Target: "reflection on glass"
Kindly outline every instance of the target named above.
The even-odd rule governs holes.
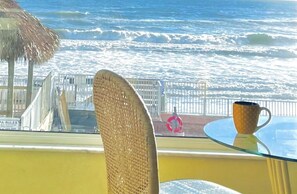
[[[283,154],[281,155],[285,155],[289,157],[296,156],[297,154],[297,140],[296,142],[297,136],[297,129],[296,127],[295,129],[293,124],[291,127],[284,129],[279,128],[275,130],[275,140],[276,140],[275,144],[279,146],[281,148],[287,148],[285,149],[280,149],[280,152]]]
[[[297,161],[297,117],[277,117],[273,116],[269,124],[258,131],[252,135],[238,134],[232,121],[232,118],[223,119],[211,122],[204,129],[204,131],[208,137],[217,142],[235,149],[242,151],[259,155],[264,155],[269,157],[278,158],[285,160]]]
[[[254,135],[250,134],[237,134],[234,140],[233,145],[234,146],[242,149],[247,150],[251,152],[259,153],[259,152],[263,153],[263,149],[268,153],[266,154],[270,154],[270,151],[268,147]]]

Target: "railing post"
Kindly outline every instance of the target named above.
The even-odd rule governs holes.
[[[265,100],[265,107],[267,107],[268,102],[269,101]],[[266,112],[265,115],[267,115],[267,111],[264,112]]]
[[[74,94],[75,107],[77,104],[77,96],[78,90],[77,92],[78,88],[77,84],[74,84],[75,89]]]
[[[161,112],[165,112],[166,110],[166,92],[165,94],[166,88],[166,82],[161,80],[160,79],[160,84],[161,84],[160,88],[161,102]]]
[[[206,83],[204,81],[204,97],[203,110],[203,114],[205,117],[207,109],[207,105],[206,102],[207,104],[206,93],[206,89],[207,91],[206,87]]]
[[[230,103],[229,99],[227,99],[227,117],[229,117],[230,113],[230,107],[229,109]]]
[[[157,83],[157,89],[158,93],[157,97],[158,99],[157,112],[158,116],[160,116],[161,110],[161,101],[162,103],[161,99],[162,101],[161,96],[161,91],[162,93],[161,89],[161,85],[160,81],[157,81],[158,85]]]

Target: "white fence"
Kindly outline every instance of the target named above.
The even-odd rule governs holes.
[[[25,109],[26,103],[26,86],[16,86],[14,87],[13,96],[14,96],[13,101],[13,114],[16,116],[20,115]],[[1,115],[6,115],[7,109],[7,86],[0,86],[0,111]]]
[[[170,113],[174,112],[174,108],[175,106],[178,113],[191,114],[205,114],[207,110],[206,104],[207,102],[207,98],[206,94],[207,88],[206,82],[179,82],[167,81],[163,81],[162,83],[163,87],[164,105],[161,106],[163,107],[162,112],[165,112]]]
[[[289,100],[264,100],[262,99],[216,98],[211,94],[212,98],[207,96],[207,85],[203,82],[184,82],[164,81],[153,79],[134,79],[128,78],[128,80],[134,87],[143,99],[152,117],[157,117],[162,113],[172,113],[175,106],[178,114],[189,114],[215,116],[232,116],[232,105],[234,101],[243,100],[256,102],[270,109],[273,115],[278,116],[297,116],[297,101]],[[9,118],[1,117],[0,122],[1,129],[14,130],[19,124],[22,130],[41,130],[40,125],[48,114],[53,109],[54,84],[65,91],[67,104],[69,109],[94,110],[92,99],[93,87],[93,75],[60,75],[53,78],[50,74],[45,80],[40,77],[34,78],[35,98],[24,113],[26,101],[26,79],[18,77],[15,80],[15,85],[14,109],[15,113],[22,113],[21,118]],[[6,107],[7,89],[5,75],[0,78],[0,112],[6,112]],[[262,114],[266,114],[264,110]]]
[[[161,104],[162,86],[159,80],[149,79],[138,79],[128,78],[128,80],[142,98],[149,112],[152,117],[157,117],[160,115],[161,109]]]
[[[14,92],[13,97],[14,95],[13,102],[13,114],[17,117],[21,115],[24,111],[26,107],[26,92],[27,80],[26,76],[15,76],[14,81]],[[6,115],[7,107],[7,84],[8,76],[6,75],[1,75],[0,78],[0,114],[2,115]],[[41,85],[44,78],[45,77],[34,77],[34,85],[32,97],[34,97],[36,94]]]
[[[233,102],[242,100],[246,101],[250,101],[258,103],[261,106],[267,107],[271,111],[272,115],[277,116],[297,116],[297,101],[274,100],[267,100],[251,99],[253,98],[247,99],[238,99],[240,98],[234,99],[229,99],[211,98],[207,98],[205,107],[206,106],[207,107],[206,112],[201,113],[204,115],[221,116],[232,116],[233,110],[232,111],[232,106]],[[267,115],[266,111],[264,111],[260,114],[265,115]],[[196,112],[192,112],[193,115]]]
[[[42,87],[40,87],[35,97],[24,113],[22,114],[21,119],[21,130],[49,130],[47,129],[40,129],[40,127],[52,109],[53,107],[53,78],[51,74],[49,74],[45,79],[42,84]]]
[[[256,102],[270,109],[273,115],[282,116],[297,116],[297,101],[289,100],[274,100],[252,99],[254,98],[246,99],[216,98],[207,96],[207,84],[204,82],[184,82],[164,81],[153,79],[136,79],[126,78],[134,87],[143,99],[152,117],[157,116],[162,113],[172,113],[175,107],[176,107],[178,114],[190,114],[216,116],[232,116],[232,102],[239,100],[243,100]],[[70,109],[93,109],[92,96],[93,76],[89,75],[60,75],[56,81],[57,85],[65,90],[67,103]]]
[[[92,94],[93,96],[93,77],[95,76],[87,75],[65,75],[61,74],[56,77],[55,81],[55,85],[61,89],[65,91],[66,100],[68,105],[69,110],[70,109],[93,109]]]
[[[60,75],[56,77],[55,83],[56,81],[56,86],[65,91],[66,100],[69,109],[89,109],[94,110],[92,98],[93,92],[93,76],[89,75]],[[149,79],[140,79],[128,78],[128,81],[132,84],[144,101],[152,117],[159,116],[161,109],[161,98],[162,94],[161,84],[159,80]]]

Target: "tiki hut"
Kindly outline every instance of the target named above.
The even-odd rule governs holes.
[[[15,61],[24,60],[28,65],[28,74],[27,91],[26,106],[30,104],[31,100],[33,81],[33,65],[37,64],[41,64],[52,58],[59,45],[58,35],[53,31],[41,24],[39,20],[24,10],[17,4],[15,0],[0,0],[0,60],[8,62],[8,81],[7,104],[7,116],[12,117],[13,103],[13,92],[14,70]]]

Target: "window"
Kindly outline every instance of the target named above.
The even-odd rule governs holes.
[[[297,116],[297,69],[295,65],[297,61],[297,2],[281,0],[268,1],[258,0],[212,0],[208,1],[166,0],[159,1],[147,0],[111,1],[86,0],[82,1],[76,0],[18,0],[17,2],[22,8],[36,17],[47,27],[54,30],[59,36],[60,43],[59,48],[51,59],[46,62],[34,67],[33,96],[44,93],[50,92],[54,98],[44,97],[47,103],[54,108],[52,128],[40,127],[41,120],[49,119],[43,110],[53,110],[49,107],[45,109],[43,100],[39,100],[25,118],[23,114],[28,69],[26,61],[18,60],[15,65],[15,82],[14,103],[15,117],[20,119],[10,119],[5,116],[7,96],[6,88],[8,67],[7,62],[2,58],[0,69],[3,76],[0,94],[2,116],[0,124],[2,129],[10,130],[19,125],[28,126],[22,130],[62,131],[84,133],[98,133],[93,111],[92,100],[92,77],[101,68],[113,70],[128,79],[144,99],[153,119],[157,136],[194,136],[203,137],[203,127],[205,123],[220,118],[232,116],[232,103],[239,99],[257,102],[271,110],[273,115]],[[179,133],[179,123],[168,125],[173,131],[168,130],[167,121],[174,111],[182,118],[183,130]],[[0,8],[0,16],[3,23],[4,8]],[[44,117],[36,117],[37,108]]]

